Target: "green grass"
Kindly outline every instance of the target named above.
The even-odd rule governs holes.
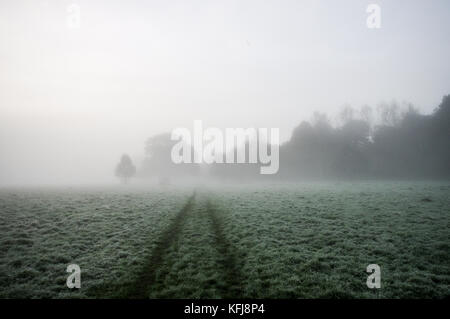
[[[274,298],[442,298],[450,296],[450,183],[377,182],[360,183],[326,183],[229,186],[197,188],[196,192],[188,188],[142,189],[128,188],[54,190],[50,189],[0,190],[0,298],[225,298],[229,297]],[[65,285],[67,264],[79,264],[82,270],[82,289],[70,290]],[[381,266],[381,289],[368,289],[366,267],[373,263]]]

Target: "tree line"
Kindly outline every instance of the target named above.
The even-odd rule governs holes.
[[[138,171],[140,177],[157,177],[162,179],[205,176],[234,180],[260,179],[277,180],[347,179],[450,179],[450,95],[445,95],[438,107],[429,115],[420,114],[412,105],[382,104],[375,108],[364,106],[359,109],[354,109],[349,106],[345,107],[340,114],[339,123],[333,125],[326,114],[315,113],[311,121],[303,121],[294,129],[290,139],[280,146],[280,168],[277,174],[268,176],[260,176],[258,164],[173,164],[170,155],[171,149],[175,142],[171,140],[169,132],[149,138],[146,142],[145,159]]]
[[[349,108],[343,109],[342,120],[342,125],[333,127],[324,115],[316,115],[314,123],[303,122],[295,129],[290,140],[280,148],[280,178],[331,178],[335,179],[346,178],[421,179],[438,179],[450,177],[450,95],[446,95],[440,104],[431,115],[422,115],[410,105],[403,109],[395,103],[388,105],[382,105],[377,109],[378,121],[373,120],[374,115],[370,107],[363,107],[360,111],[360,116],[356,118],[354,109]]]

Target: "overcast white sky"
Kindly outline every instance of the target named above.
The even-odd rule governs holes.
[[[383,101],[410,101],[426,114],[439,104],[443,94],[450,94],[450,4],[449,0],[417,1],[405,0],[375,1],[350,0],[342,1],[286,1],[282,0],[246,1],[215,0],[194,1],[80,0],[76,1],[0,0],[0,184],[55,183],[74,183],[86,181],[105,181],[113,178],[113,169],[121,154],[126,151],[139,163],[146,137],[182,126],[191,128],[194,119],[202,119],[206,126],[225,127],[279,127],[282,140],[288,139],[293,128],[303,120],[308,120],[315,110],[333,114],[346,103],[358,107],[364,104],[375,105]],[[366,8],[372,2],[381,6],[381,29],[368,29]],[[73,3],[79,4],[82,21],[79,29],[67,28],[68,6]]]

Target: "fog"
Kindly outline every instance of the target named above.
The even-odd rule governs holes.
[[[279,128],[281,141],[279,178],[431,178],[447,176],[448,100],[442,98],[450,92],[450,3],[446,1],[377,1],[381,9],[381,29],[369,29],[366,24],[368,1],[139,1],[15,1],[0,1],[0,185],[19,185],[117,183],[114,171],[122,155],[129,154],[137,168],[137,177],[161,176],[148,160],[148,139],[167,133],[178,127],[191,128],[194,120],[201,120],[208,126],[223,129],[231,127]],[[365,151],[346,148],[352,138],[342,132],[363,120],[359,112],[364,105],[371,106],[375,118],[384,105],[399,105],[399,118],[392,123],[387,119],[370,119],[361,127]],[[325,139],[334,149],[325,154],[317,151],[318,147],[304,146],[305,134],[315,129],[318,135],[326,131],[332,136],[346,135],[343,140]],[[73,16],[72,3],[80,10],[79,28],[67,23]],[[230,175],[225,166],[216,164],[210,175]],[[327,114],[327,130],[320,126],[318,114]],[[402,138],[388,146],[385,141],[401,132]],[[409,166],[403,166],[401,158],[415,158]],[[417,149],[412,146],[419,136],[424,146]],[[343,116],[349,105],[354,111],[355,116]],[[390,158],[399,145],[409,145]],[[307,166],[313,157],[316,167]],[[409,102],[416,111],[408,113]],[[406,115],[416,114],[416,122]]]

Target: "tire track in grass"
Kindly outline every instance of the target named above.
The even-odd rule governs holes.
[[[235,253],[233,253],[233,248],[226,238],[224,232],[223,223],[216,208],[213,205],[209,199],[206,206],[208,215],[212,223],[212,228],[214,235],[216,247],[220,257],[219,261],[221,265],[225,283],[221,287],[222,298],[238,298],[243,295],[242,282],[243,277],[238,264],[238,259]]]
[[[140,274],[123,297],[125,298],[140,299],[148,298],[148,293],[156,278],[156,274],[162,265],[166,254],[168,250],[176,241],[185,222],[188,215],[191,211],[194,205],[196,193],[194,190],[194,192],[172,222],[165,231],[161,234],[160,238],[156,241],[156,245],[146,262]]]
[[[174,245],[178,238],[181,230],[185,222],[195,203],[196,192],[194,191],[185,204],[168,227],[164,230],[156,241],[156,245],[146,260],[142,269],[138,274],[136,278],[133,282],[126,284],[111,284],[98,286],[92,289],[88,295],[98,297],[114,298],[147,299],[149,291],[157,279],[157,273],[164,264],[164,260],[170,247]],[[167,274],[163,272],[163,277]]]

